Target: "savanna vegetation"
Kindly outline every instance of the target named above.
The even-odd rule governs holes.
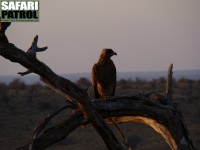
[[[27,85],[19,79],[15,79],[9,84],[0,83],[0,148],[3,150],[10,150],[19,147],[28,142],[32,134],[33,129],[39,120],[59,106],[63,105],[67,101],[63,97],[40,83],[35,83],[31,85]],[[174,102],[179,104],[185,120],[193,141],[196,148],[200,150],[199,142],[200,144],[200,132],[199,128],[200,124],[200,80],[192,80],[183,78],[178,80],[174,80]],[[135,149],[169,149],[169,147],[161,136],[148,126],[131,123],[118,124],[131,145]],[[107,149],[101,138],[91,126],[86,129],[80,128],[72,133],[65,139],[48,148],[48,150],[67,149],[76,149],[80,150],[93,149]],[[165,93],[165,78],[161,78],[148,81],[138,78],[134,80],[130,79],[126,80],[122,79],[117,82],[116,95],[127,95],[135,93],[145,93],[154,92]],[[66,110],[48,124],[47,128],[49,128],[55,124],[62,121],[71,113],[70,110]],[[85,78],[81,78],[76,82],[79,86],[85,89],[90,85],[90,81]],[[91,99],[94,97],[91,86],[87,89]],[[112,124],[110,126],[116,135],[117,133],[119,138],[120,136],[117,129]]]

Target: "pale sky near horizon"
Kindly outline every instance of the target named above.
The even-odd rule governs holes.
[[[59,74],[68,73],[90,72],[93,65],[97,60],[103,48],[112,48],[119,55],[112,57],[118,72],[133,71],[154,71],[167,70],[170,63],[174,63],[174,69],[178,70],[187,69],[200,69],[200,0],[108,0],[68,0],[44,1],[40,0],[40,22],[34,23],[12,23],[7,32],[7,36],[10,42],[14,44],[20,49],[27,50],[30,46],[35,35],[39,35],[39,47],[48,46],[47,51],[36,54],[39,60],[44,62],[54,71]],[[17,74],[17,72],[26,71],[26,69],[5,59],[0,56],[0,75]]]

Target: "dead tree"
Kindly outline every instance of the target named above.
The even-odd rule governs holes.
[[[27,68],[27,71],[17,73],[23,76],[33,72],[39,75],[42,81],[55,91],[64,96],[69,103],[69,105],[59,108],[52,112],[40,122],[40,124],[35,128],[32,136],[28,144],[20,148],[22,150],[42,150],[63,139],[79,126],[90,124],[95,128],[104,141],[109,150],[129,149],[122,144],[107,125],[108,124],[130,122],[135,122],[147,124],[147,125],[152,127],[155,131],[161,134],[172,150],[182,149],[183,150],[191,150],[195,149],[193,144],[190,138],[189,133],[185,125],[183,118],[179,109],[178,104],[173,103],[172,94],[172,64],[169,68],[166,86],[166,95],[163,96],[158,93],[154,93],[157,95],[159,102],[151,101],[150,96],[152,93],[148,94],[144,94],[140,93],[130,96],[112,97],[106,101],[98,100],[93,100],[91,101],[86,91],[67,79],[61,77],[55,73],[45,64],[37,59],[36,56],[37,52],[43,51],[47,49],[47,47],[39,48],[37,47],[38,36],[35,37],[30,48],[27,52],[22,51],[13,44],[9,43],[5,34],[6,28],[2,28],[5,24],[1,22],[1,29],[0,39],[4,39],[0,41],[0,55],[5,58],[17,63]],[[72,115],[63,122],[51,128],[41,132],[51,118],[66,108],[77,110]]]

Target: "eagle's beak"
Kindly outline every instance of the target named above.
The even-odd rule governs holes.
[[[115,52],[113,52],[113,55],[117,55],[117,53]]]

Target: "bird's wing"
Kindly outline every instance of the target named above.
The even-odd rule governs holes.
[[[116,82],[115,80],[115,83],[113,87],[113,91],[112,96],[116,95],[115,94]]]
[[[99,65],[95,64],[92,69],[92,75],[91,76],[92,80],[92,84],[95,95],[95,98],[98,98],[96,99],[100,98],[100,95],[98,91],[97,85],[98,71],[98,66]]]
[[[116,95],[115,94],[116,82],[116,68],[114,64],[113,65],[113,70],[112,68],[113,72],[112,75],[113,73],[113,83],[114,81],[113,87],[113,91],[112,96]]]

